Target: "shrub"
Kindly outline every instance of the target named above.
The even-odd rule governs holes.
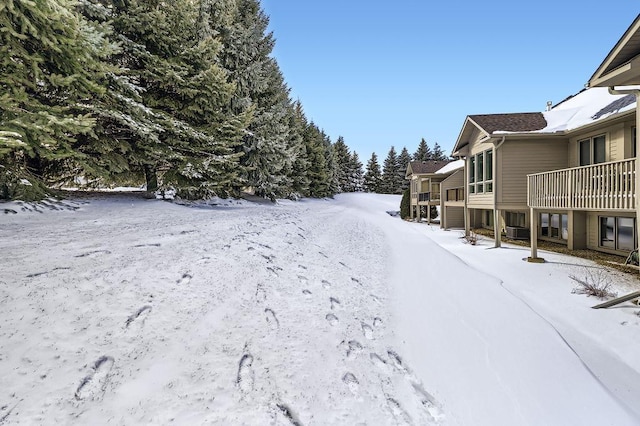
[[[410,189],[406,189],[403,193],[403,194],[400,205],[400,215],[402,219],[406,219],[410,217]]]
[[[583,280],[571,274],[569,277],[570,278],[578,283],[577,287],[573,289],[572,293],[581,294],[585,294],[589,296],[594,296],[603,299],[607,297],[615,297],[618,295],[611,290],[611,281],[604,271],[599,269],[594,271],[585,268],[585,276]]]

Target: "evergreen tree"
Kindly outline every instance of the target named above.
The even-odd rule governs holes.
[[[231,98],[235,85],[227,81],[227,73],[219,65],[220,42],[211,35],[198,31],[201,15],[193,1],[179,0],[168,4],[150,0],[129,0],[125,2],[114,2],[114,28],[123,40],[123,51],[115,60],[127,66],[129,79],[140,83],[142,103],[152,112],[159,134],[159,142],[133,136],[130,142],[137,166],[144,170],[148,190],[153,191],[157,185],[157,172],[162,170],[162,188],[175,188],[181,196],[190,198],[229,194],[240,180],[237,164],[240,154],[234,152],[234,147],[238,145],[247,125],[247,115],[231,112]]]
[[[416,151],[413,155],[413,161],[426,161],[431,160],[432,155],[433,155],[431,150],[424,138],[422,138]]]
[[[325,151],[324,136],[313,122],[308,124],[303,136],[309,162],[309,167],[307,174],[309,181],[309,196],[319,198],[331,195],[329,182],[330,176],[328,172]]]
[[[287,196],[296,199],[309,193],[309,179],[306,173],[310,167],[306,145],[303,137],[308,123],[303,111],[300,101],[297,101],[292,105],[290,119],[290,130],[289,149],[292,155],[289,172],[290,189],[287,192]]]
[[[103,70],[90,42],[91,35],[83,31],[83,20],[72,10],[70,1],[63,0],[19,1],[9,0],[0,9],[0,108],[0,199],[11,198],[36,199],[43,196],[47,190],[42,180],[52,174],[48,166],[67,159],[81,159],[82,155],[73,145],[77,135],[90,133],[96,120],[89,114],[91,99],[104,91],[97,82],[101,77]]]
[[[438,161],[446,161],[449,159],[448,158],[443,151],[438,143],[435,143],[433,151],[433,154],[432,159]]]
[[[400,184],[400,189],[403,191],[409,187],[409,180],[406,179],[406,172],[408,167],[411,160],[411,157],[406,147],[403,147],[402,151],[398,156],[398,176]]]
[[[371,157],[368,161],[366,166],[367,170],[364,174],[364,188],[367,192],[380,193],[382,192],[382,175],[378,161],[376,153],[374,152]]]
[[[328,192],[326,196],[332,196],[338,192],[337,168],[337,164],[333,147],[330,137],[321,130],[321,136],[322,134],[324,152],[328,179]]]
[[[342,136],[339,136],[333,147],[334,158],[335,160],[336,172],[337,192],[353,192],[353,186],[351,183],[351,153],[346,145]]]
[[[356,151],[353,151],[350,160],[350,192],[360,192],[364,190],[364,177],[362,168],[363,166]]]
[[[284,194],[291,185],[288,172],[292,166],[291,161],[299,147],[291,145],[290,120],[291,102],[289,98],[289,92],[277,63],[271,55],[275,43],[272,34],[267,32],[268,18],[262,11],[258,0],[201,0],[201,15],[209,17],[208,25],[203,24],[200,31],[210,31],[219,35],[224,46],[221,58],[221,62],[224,68],[229,71],[229,81],[236,85],[232,100],[233,109],[237,114],[250,113],[252,118],[239,151],[244,154],[241,158],[246,184],[254,189],[256,194],[271,198]]]
[[[398,157],[394,147],[392,146],[383,164],[381,191],[382,193],[391,194],[397,194],[401,193],[401,187],[402,183],[400,179]]]

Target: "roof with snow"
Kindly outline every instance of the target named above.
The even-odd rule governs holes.
[[[429,174],[434,173],[441,169],[449,163],[449,161],[427,160],[429,161],[411,161],[408,166],[406,175],[408,176],[412,174]]]
[[[435,172],[437,174],[446,174],[454,172],[457,170],[463,169],[465,164],[465,161],[460,159],[460,160],[451,161],[446,165],[440,169]]]

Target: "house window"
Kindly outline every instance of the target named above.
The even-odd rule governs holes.
[[[602,247],[624,251],[632,251],[635,247],[636,236],[635,233],[635,219],[626,217],[599,217],[600,227],[600,232],[599,245]]]
[[[580,166],[584,166],[593,164],[604,163],[606,160],[606,139],[605,135],[602,135],[579,141],[579,158]]]
[[[505,217],[505,225],[512,227],[520,227],[525,228],[525,213],[517,212],[506,212]]]
[[[470,157],[469,168],[469,191],[471,194],[475,193],[479,194],[493,192],[493,187],[492,183],[493,175],[493,162],[492,158],[493,154],[493,150],[488,150]]]
[[[568,238],[568,214],[548,213],[540,213],[540,236],[566,241]]]

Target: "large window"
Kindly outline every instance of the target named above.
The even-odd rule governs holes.
[[[469,158],[469,173],[468,177],[469,185],[469,192],[472,194],[476,193],[479,194],[493,192],[493,150],[488,150],[481,153],[479,153]]]
[[[602,135],[579,141],[579,158],[580,166],[584,166],[593,164],[604,163],[606,160],[606,139],[605,135]]]
[[[626,217],[599,217],[600,227],[600,232],[599,245],[602,247],[624,251],[632,251],[635,247],[635,242],[636,238],[635,231],[635,219]]]
[[[565,241],[568,240],[568,214],[548,213],[540,213],[540,235],[546,237]]]

